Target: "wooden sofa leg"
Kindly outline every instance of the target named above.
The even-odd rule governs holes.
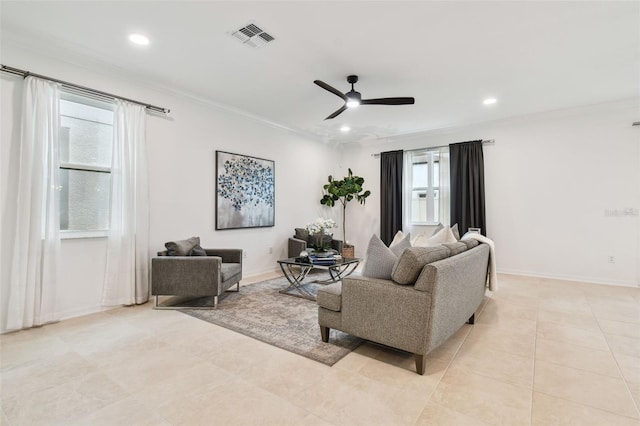
[[[214,296],[214,307],[217,307],[218,303],[218,296]]]
[[[328,343],[329,339],[330,328],[324,326],[320,326],[321,336],[323,342]]]
[[[426,355],[414,354],[415,358],[415,360],[416,370],[417,374],[424,375],[425,368],[426,364]]]
[[[468,319],[467,323],[470,324],[474,324],[475,322],[475,313]]]

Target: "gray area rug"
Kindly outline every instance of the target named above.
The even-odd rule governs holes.
[[[229,291],[220,297],[218,308],[209,310],[197,309],[182,309],[185,314],[223,327],[330,366],[337,362],[362,343],[361,339],[332,329],[330,343],[322,343],[317,317],[317,302],[279,293],[289,285],[285,278],[281,277],[241,287],[239,293]],[[189,303],[194,306],[210,305],[211,297],[196,299]],[[320,285],[312,284],[307,287],[314,295]]]

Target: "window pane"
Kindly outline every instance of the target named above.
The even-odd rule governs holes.
[[[411,216],[412,222],[427,222],[427,206],[426,191],[412,191],[412,201],[411,205],[412,211]]]
[[[110,173],[106,173],[72,170],[60,169],[61,175],[60,221],[61,230],[81,231],[100,230],[109,229],[109,207]]]
[[[60,162],[67,163],[93,165],[107,167],[111,166],[113,128],[112,129],[113,112],[105,109],[66,100],[60,100],[61,122],[60,147]]]
[[[428,163],[414,163],[412,171],[413,173],[413,177],[412,188],[426,188],[428,185]]]

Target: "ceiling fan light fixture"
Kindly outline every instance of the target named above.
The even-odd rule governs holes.
[[[351,129],[348,125],[344,125],[340,127],[340,131],[344,133],[346,133],[350,131]]]
[[[495,98],[488,98],[483,101],[484,106],[485,105],[492,105],[497,103],[497,99]]]
[[[150,42],[149,38],[141,34],[137,33],[132,33],[134,34],[130,34],[128,38],[131,42],[135,44],[144,46],[149,45]]]
[[[360,93],[353,90],[345,94],[346,98],[346,106],[349,108],[353,108],[358,107],[361,103],[361,95]]]

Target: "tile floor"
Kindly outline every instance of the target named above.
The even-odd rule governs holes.
[[[0,421],[1,425],[212,425],[495,425],[640,425],[640,289],[605,286],[518,276],[500,275],[500,290],[485,301],[475,325],[464,325],[457,334],[429,355],[426,375],[415,375],[412,355],[365,343],[331,368],[175,311],[153,311],[150,305],[115,309],[0,337],[1,350],[0,377],[1,404]],[[270,278],[264,275],[251,281]]]

